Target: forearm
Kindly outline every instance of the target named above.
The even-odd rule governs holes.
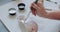
[[[47,18],[54,19],[60,20],[60,11],[56,11],[56,12],[47,13],[46,16]]]
[[[60,11],[56,12],[58,11],[54,12],[47,13],[47,12],[42,13],[42,16],[46,18],[53,19],[55,19],[60,20]]]

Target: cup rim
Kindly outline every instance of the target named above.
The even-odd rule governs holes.
[[[20,3],[19,2],[18,7],[21,6],[25,6],[25,4],[24,3]]]

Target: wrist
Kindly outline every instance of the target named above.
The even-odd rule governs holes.
[[[47,12],[45,10],[39,13],[36,14],[42,17],[46,17],[47,16]]]

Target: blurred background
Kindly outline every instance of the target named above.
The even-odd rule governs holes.
[[[13,1],[11,0],[0,0],[0,5]]]
[[[44,0],[44,6],[46,9],[46,10],[50,11],[55,10],[53,11],[57,10],[60,10],[60,0]],[[6,31],[7,32],[6,28],[0,20],[0,32],[5,32]],[[13,0],[0,0],[0,4],[1,6],[8,3],[12,1],[15,1]],[[16,21],[15,23],[11,21],[13,24],[16,24]],[[13,25],[10,27],[15,27]],[[16,31],[14,29],[11,31]],[[8,21],[6,22],[9,24]],[[30,0],[25,0],[28,1]],[[5,7],[4,5],[3,8]],[[18,31],[17,28],[16,30]],[[13,7],[15,7],[14,5]],[[31,1],[32,1],[33,0],[31,0]],[[9,9],[9,6],[8,7]],[[0,11],[1,11],[1,10],[0,9]],[[9,26],[10,25],[8,25],[8,26]]]
[[[49,10],[53,9],[58,10],[60,9],[60,0],[56,1],[58,0],[44,0],[44,4],[45,8],[50,8],[47,10],[51,9]],[[15,1],[13,0],[0,0],[0,5],[2,5],[12,1]],[[28,1],[29,0],[27,0],[27,1]],[[57,8],[54,8],[55,7]]]

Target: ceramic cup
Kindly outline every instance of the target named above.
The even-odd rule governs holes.
[[[14,8],[10,8],[9,11],[10,16],[11,15],[15,15],[16,13],[16,9]]]
[[[25,4],[23,3],[19,3],[18,6],[19,11],[20,10],[24,10],[25,8]]]

